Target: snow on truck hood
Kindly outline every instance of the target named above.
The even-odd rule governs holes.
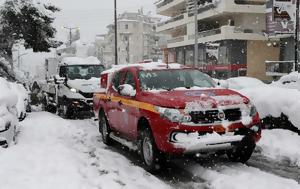
[[[200,110],[207,109],[216,108],[220,106],[230,106],[241,105],[249,102],[248,98],[247,98],[240,94],[234,91],[227,89],[205,89],[201,90],[181,90],[153,92],[144,92],[147,97],[145,100],[155,105],[170,108],[184,109],[188,108],[190,110]]]
[[[92,78],[88,80],[80,79],[70,80],[69,79],[67,83],[68,85],[68,86],[75,89],[85,93],[91,93],[98,92],[100,89],[100,78]]]

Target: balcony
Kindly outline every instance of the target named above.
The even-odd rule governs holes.
[[[212,2],[204,4],[199,6],[198,11],[198,18],[199,20],[207,18],[214,17],[222,15],[226,13],[227,14],[243,13],[244,14],[248,13],[265,14],[266,8],[266,0],[231,0],[215,1],[213,0]],[[188,16],[191,17],[195,14],[194,13],[193,6],[189,8]]]
[[[185,1],[187,0],[162,0],[156,4],[157,12],[158,14],[168,16],[173,16],[174,14],[174,12],[180,12],[182,10],[186,10],[185,5]]]
[[[227,26],[222,26],[222,27],[211,30],[199,32],[198,37],[198,43],[203,43],[220,41],[225,40],[261,40],[263,41],[268,39],[264,36],[263,37],[262,31],[253,31],[250,29],[242,29],[238,27],[234,26],[229,26],[225,25]],[[181,36],[181,38],[175,38],[171,40],[168,44],[168,48],[180,47],[181,46],[186,46],[194,44],[195,40],[195,36],[193,35],[188,35],[184,36]]]
[[[185,13],[186,14],[182,14],[175,17],[173,17],[170,19],[164,22],[159,23],[157,28],[157,32],[161,32],[164,31],[181,26],[186,24],[186,20],[184,19],[188,18],[187,14]]]

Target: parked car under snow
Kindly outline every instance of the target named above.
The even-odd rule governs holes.
[[[15,141],[18,120],[17,119],[17,111],[16,106],[18,99],[17,95],[12,89],[9,82],[2,78],[0,78],[0,92],[1,90],[0,97],[0,146],[3,147],[8,147],[11,143]]]

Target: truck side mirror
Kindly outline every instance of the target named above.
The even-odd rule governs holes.
[[[57,74],[54,78],[55,85],[56,84],[62,84],[67,82],[67,78],[65,77],[61,77],[58,75]]]
[[[120,95],[132,97],[136,96],[136,90],[133,88],[134,87],[128,84],[123,84],[124,85],[120,85],[118,88],[118,92]]]

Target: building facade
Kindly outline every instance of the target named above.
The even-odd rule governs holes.
[[[266,68],[265,61],[277,61],[279,58],[280,47],[268,45],[268,38],[266,35],[266,0],[198,0],[198,4],[195,9],[195,0],[162,0],[156,3],[158,14],[171,17],[170,19],[159,24],[157,28],[158,32],[166,33],[171,35],[172,39],[168,41],[168,58],[167,62],[177,62],[185,65],[198,67],[214,77],[221,78],[225,78],[239,76],[250,76],[265,80],[271,79],[266,74]],[[194,66],[195,25],[197,25],[199,50],[198,55],[198,63]],[[197,7],[197,24],[195,24],[195,14]]]
[[[119,15],[117,20],[118,28],[117,34],[118,44],[118,63],[121,64],[135,63],[150,59],[154,61],[159,60],[163,58],[162,49],[166,44],[167,35],[163,34],[157,34],[156,29],[157,23],[160,23],[160,18],[144,15],[140,9],[137,13],[127,12]],[[108,25],[108,33],[103,35],[99,35],[96,43],[97,43],[99,55],[103,57],[103,61],[110,65],[114,63],[115,58],[114,57],[114,43],[114,25]]]

